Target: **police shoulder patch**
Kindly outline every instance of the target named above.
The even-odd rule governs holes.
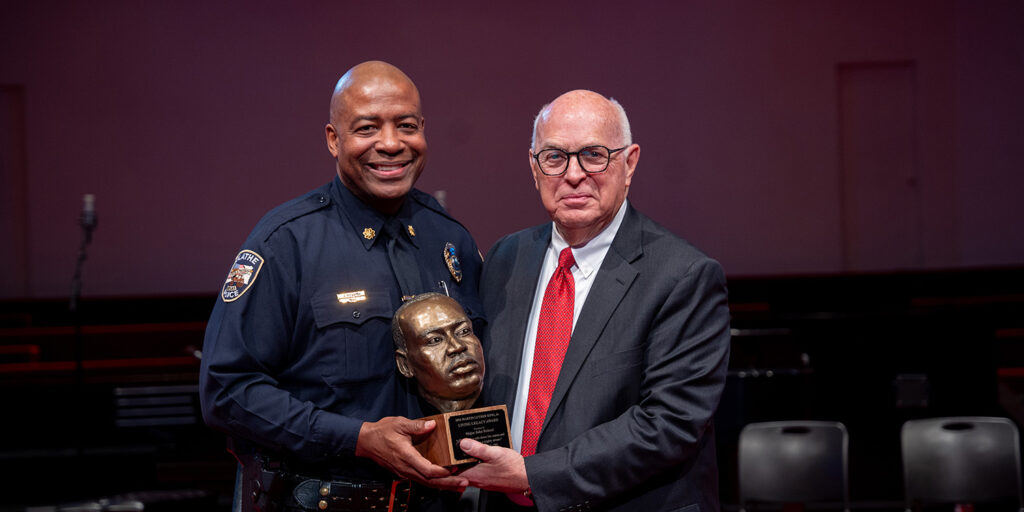
[[[264,259],[258,254],[250,250],[242,250],[237,256],[230,270],[225,283],[222,288],[221,297],[224,302],[231,302],[236,300],[242,296],[253,284],[262,266]]]

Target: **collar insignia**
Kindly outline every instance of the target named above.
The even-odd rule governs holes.
[[[365,239],[370,240],[374,239],[376,235],[375,229],[371,228],[368,227],[363,230],[362,234]]]
[[[236,257],[236,259],[230,270],[227,278],[222,288],[221,297],[224,302],[233,302],[242,296],[254,282],[262,266],[264,260],[261,256],[250,250],[242,250]]]
[[[407,226],[408,230],[408,231],[411,237],[415,237],[416,236],[415,229],[410,225]]]
[[[443,254],[444,260],[453,278],[455,279],[456,283],[461,283],[462,275],[461,265],[454,246],[452,243],[448,242],[445,246]]]

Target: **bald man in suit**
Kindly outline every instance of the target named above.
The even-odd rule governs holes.
[[[485,445],[466,439],[460,447],[482,461],[461,473],[472,485],[489,491],[482,499],[487,510],[589,510],[718,512],[719,505],[713,417],[724,387],[729,351],[729,317],[724,273],[718,263],[636,210],[626,199],[641,149],[632,143],[627,116],[618,103],[592,91],[576,90],[564,94],[543,108],[535,121],[530,163],[536,187],[552,221],[499,239],[486,258],[480,289],[491,322],[483,339],[488,368],[484,386],[485,402],[510,406],[514,450]]]

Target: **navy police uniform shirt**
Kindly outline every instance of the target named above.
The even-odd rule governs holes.
[[[391,475],[370,460],[353,457],[361,424],[387,416],[422,417],[415,386],[396,371],[390,319],[401,304],[402,293],[389,261],[383,230],[387,217],[361,202],[336,177],[332,182],[272,210],[257,224],[235,259],[206,329],[199,386],[203,415],[209,425],[285,458],[342,476],[389,479]],[[413,188],[397,215],[419,267],[421,292],[446,292],[460,302],[478,329],[482,328],[483,313],[477,294],[481,255],[466,229],[448,215],[432,197]]]

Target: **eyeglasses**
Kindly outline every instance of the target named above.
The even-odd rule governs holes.
[[[560,176],[567,171],[571,155],[576,157],[581,169],[586,173],[595,174],[604,172],[608,167],[613,154],[626,148],[627,146],[616,149],[612,149],[599,145],[585,147],[575,152],[568,152],[558,149],[546,149],[532,155],[544,175],[551,176]]]

